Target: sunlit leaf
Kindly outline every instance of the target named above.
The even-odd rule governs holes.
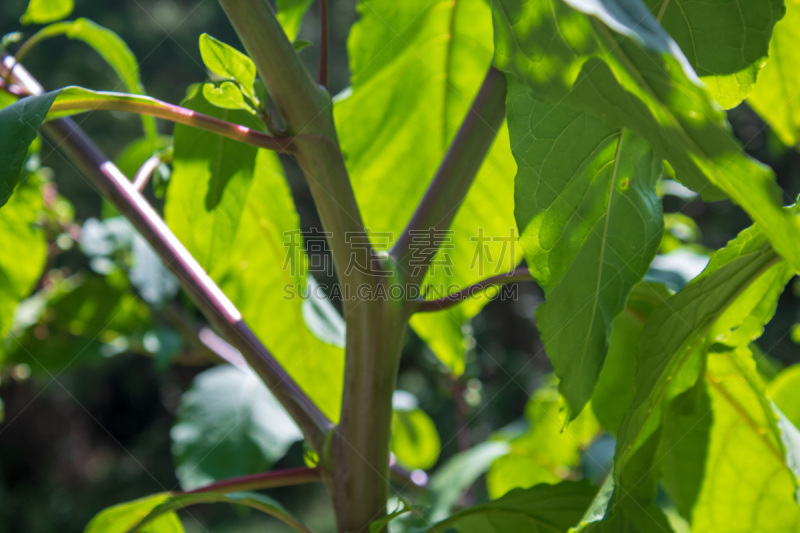
[[[794,147],[800,140],[800,56],[796,52],[800,46],[800,3],[795,0],[786,0],[786,16],[775,27],[769,50],[769,60],[759,75],[758,82],[747,101],[770,125],[784,144]]]
[[[351,31],[348,46],[353,87],[336,100],[335,117],[353,187],[366,224],[377,247],[386,249],[399,235],[425,191],[480,86],[492,58],[492,26],[488,3],[483,0],[463,0],[452,3],[433,3],[422,0],[398,2],[386,0],[366,0],[359,3],[361,18]],[[429,286],[428,298],[439,298],[484,278],[511,270],[522,258],[516,246],[516,230],[512,215],[514,162],[510,152],[506,127],[502,127],[491,151],[456,216],[451,232],[426,237],[425,230],[415,237],[420,249],[417,265],[425,254],[425,240],[438,239],[442,249],[432,263],[432,268],[425,284]],[[411,325],[443,362],[455,375],[463,372],[466,349],[462,329],[488,300],[481,298],[462,303],[448,311],[414,316]]]
[[[663,227],[661,205],[655,189],[662,165],[647,143],[629,130],[610,127],[588,114],[563,105],[552,105],[533,99],[523,84],[512,82],[509,89],[508,106],[509,128],[519,171],[516,178],[515,211],[521,244],[531,272],[545,291],[547,301],[537,309],[537,323],[548,356],[553,364],[572,416],[577,416],[590,397],[606,356],[612,322],[624,307],[628,293],[645,274],[660,244]]]
[[[45,24],[62,19],[70,15],[74,8],[74,0],[30,0],[27,8],[20,20],[22,24]]]
[[[724,114],[700,83],[685,57],[640,1],[600,0],[579,0],[523,2],[519,0],[502,0],[494,3],[496,35],[496,64],[522,81],[535,98],[584,110],[614,127],[628,127],[651,143],[657,155],[666,159],[674,169],[677,179],[709,199],[719,199],[722,192],[743,208],[761,227],[780,254],[800,271],[800,249],[793,244],[800,240],[800,218],[782,209],[782,194],[770,170],[747,156],[732,135]]]
[[[156,507],[169,499],[170,495],[166,493],[162,493],[114,506],[104,510],[94,517],[87,526],[83,533],[127,533]],[[184,530],[178,517],[174,512],[169,512],[160,516],[141,529],[139,533],[183,533]]]
[[[228,81],[224,81],[217,85],[210,83],[205,83],[202,90],[204,99],[210,103],[218,107],[225,109],[243,110],[253,113],[251,106],[246,101],[240,89],[235,83]]]
[[[797,460],[800,449],[786,451],[778,416],[764,395],[765,387],[758,374],[751,354],[747,348],[710,354],[699,401],[694,400],[695,406],[681,406],[670,414],[665,433],[663,464],[665,485],[682,514],[691,521],[693,531],[719,531],[749,533],[774,531],[791,532],[800,531],[800,508],[794,496],[797,486],[797,479],[788,464]]]
[[[791,423],[800,428],[800,364],[796,364],[780,372],[768,386],[768,396],[774,401],[776,405]]]
[[[256,74],[256,67],[250,58],[229,45],[220,41],[205,33],[200,36],[199,46],[202,59],[207,68],[221,78],[236,80],[248,95],[252,95]]]
[[[391,449],[400,464],[410,469],[427,469],[433,466],[438,459],[441,448],[440,438],[433,420],[414,403],[410,404],[394,401],[392,425]],[[395,397],[402,393],[402,391],[395,391]]]
[[[773,26],[784,16],[783,0],[708,0],[701,2],[690,0],[645,0],[646,4],[667,32],[674,38],[701,79],[707,86],[713,97],[726,109],[734,107],[742,101],[752,89],[766,58]]]

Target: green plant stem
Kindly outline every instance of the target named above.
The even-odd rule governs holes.
[[[339,281],[343,284],[374,284],[372,276],[356,269],[349,269],[352,260],[358,259],[361,264],[371,264],[374,254],[371,249],[340,150],[333,120],[331,98],[327,91],[312,80],[285,34],[267,0],[218,0],[245,47],[291,135],[295,135],[294,154],[305,175],[323,226],[330,236],[329,242]],[[349,242],[358,242],[365,246],[352,247]]]
[[[447,296],[443,298],[434,300],[419,300],[416,305],[415,312],[431,312],[443,310],[456,305],[471,297],[475,296],[489,287],[522,281],[534,281],[527,266],[521,266],[508,273],[496,275],[476,283]]]
[[[120,99],[111,100],[79,99],[71,99],[64,101],[56,100],[51,107],[51,113],[77,111],[81,112],[98,110],[119,111],[151,116],[209,131],[251,145],[279,152],[291,152],[294,138],[288,137],[281,137],[268,135],[244,126],[222,120],[172,104],[148,97],[133,95],[127,95],[119,93]]]
[[[406,227],[391,250],[391,255],[397,262],[401,272],[413,272],[405,281],[418,285],[427,273],[427,268],[410,268],[409,262],[412,258],[412,237],[415,231],[443,231],[449,228],[470,188],[505,118],[505,99],[507,86],[505,74],[491,66],[481,87],[434,177]]]
[[[322,478],[319,468],[299,467],[231,478],[224,480],[189,491],[188,493],[216,492],[221,493],[226,493],[248,491],[265,489],[317,482],[321,482]]]

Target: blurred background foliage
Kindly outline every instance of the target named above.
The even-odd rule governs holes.
[[[191,307],[168,276],[160,276],[156,292],[137,284],[137,269],[160,268],[125,221],[120,219],[53,146],[45,143],[40,154],[47,216],[43,225],[51,242],[48,269],[35,294],[17,312],[18,335],[1,347],[6,353],[0,391],[5,416],[0,431],[0,531],[34,533],[80,531],[95,513],[109,505],[179,486],[173,464],[170,435],[182,393],[189,388],[194,377],[214,363],[214,356],[186,332],[196,326],[174,310],[181,305]],[[533,283],[519,285],[517,301],[492,301],[472,322],[465,375],[453,379],[417,337],[408,338],[398,385],[393,445],[399,461],[409,467],[428,469],[489,438],[492,442],[476,450],[473,464],[495,464],[463,503],[500,495],[517,485],[585,477],[600,481],[613,455],[613,438],[599,435],[599,424],[588,410],[563,435],[558,419],[561,406],[534,323],[534,312],[543,297]],[[93,0],[77,0],[73,17],[87,17],[119,34],[138,58],[144,85],[150,95],[175,104],[183,99],[188,85],[207,79],[196,42],[203,31],[231,44],[238,40],[215,0],[134,0],[110,3]],[[729,202],[704,204],[673,182],[665,181],[663,188],[668,230],[651,276],[678,288],[703,267],[709,250],[720,247],[751,223],[745,214]],[[80,43],[60,38],[44,42],[24,62],[46,88],[77,84],[97,90],[119,90],[116,78],[99,56]],[[728,113],[735,130],[750,154],[773,167],[790,204],[800,192],[800,153],[787,148],[744,103]],[[782,296],[777,314],[758,343],[765,355],[761,371],[771,378],[783,367],[800,362],[800,284],[795,282]],[[142,129],[136,116],[93,112],[77,119],[107,154],[123,154]],[[225,506],[202,506],[183,514],[187,531],[262,531],[267,518]],[[331,92],[336,94],[348,85],[346,37],[356,17],[355,0],[331,2]],[[307,525],[325,532],[333,519],[321,485],[269,491],[290,510],[306,518]],[[320,228],[309,194],[296,168],[287,162],[287,170],[304,231]],[[291,438],[275,453],[276,467],[301,465],[305,459],[302,444]],[[1,32],[21,29],[17,21],[27,1],[7,0],[0,4]],[[312,8],[298,36],[316,43],[317,14]],[[439,476],[438,483],[452,482],[459,465],[451,463]],[[128,175],[136,171],[130,149],[118,163]],[[300,54],[315,73],[317,44]],[[163,199],[148,191],[149,199],[160,209]],[[309,255],[318,253],[308,240]],[[162,122],[161,134],[171,133]]]

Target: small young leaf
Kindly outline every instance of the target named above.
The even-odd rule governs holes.
[[[213,105],[224,109],[243,110],[255,114],[254,110],[247,102],[238,85],[230,81],[224,81],[218,84],[208,83],[203,84],[203,96],[207,102]]]
[[[204,63],[209,70],[221,78],[236,80],[248,95],[252,97],[256,73],[255,65],[249,57],[227,44],[220,41],[205,33],[200,36],[199,44],[201,56]]]
[[[128,533],[156,507],[169,500],[170,496],[168,493],[161,493],[114,506],[104,510],[94,517],[87,526],[83,533]],[[139,533],[185,533],[177,515],[173,512],[166,512],[153,520]]]
[[[19,21],[23,24],[45,24],[63,19],[70,15],[74,8],[74,0],[30,0],[27,8]]]
[[[308,47],[312,46],[313,44],[312,42],[307,40],[302,39],[298,39],[300,40],[297,40],[292,43],[294,48],[296,52],[299,52]]]

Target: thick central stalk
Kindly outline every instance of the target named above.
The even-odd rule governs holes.
[[[385,516],[389,487],[389,450],[392,415],[392,395],[395,388],[400,356],[409,316],[401,302],[378,300],[360,300],[345,307],[348,325],[346,344],[347,353],[342,414],[339,426],[336,428],[329,458],[334,473],[332,495],[337,512],[338,530],[342,533],[367,532],[370,522]],[[390,278],[383,278],[379,283],[388,283]]]

